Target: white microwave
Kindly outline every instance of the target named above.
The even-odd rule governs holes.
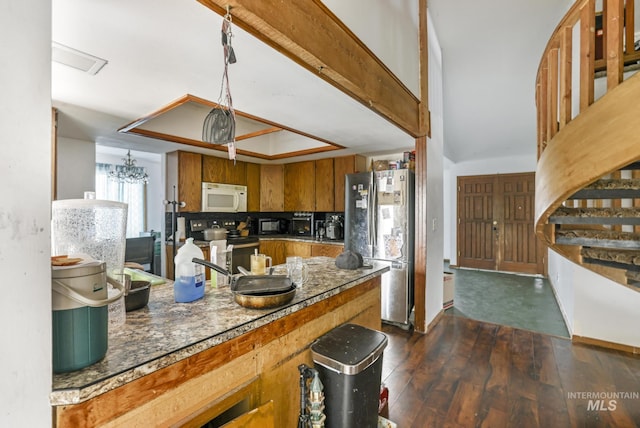
[[[202,212],[247,212],[247,186],[202,182]]]

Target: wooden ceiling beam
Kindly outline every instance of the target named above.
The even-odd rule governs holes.
[[[264,129],[262,130],[236,136],[235,141],[239,141],[256,137],[266,135],[271,133],[278,132],[282,131],[284,129],[277,127],[269,127],[271,128]]]
[[[230,6],[233,23],[364,105],[414,137],[424,136],[427,131],[420,119],[420,100],[325,6],[318,0],[299,0],[284,3],[276,0],[197,0],[202,4],[223,17]]]

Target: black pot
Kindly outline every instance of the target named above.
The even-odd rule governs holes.
[[[215,240],[224,240],[227,238],[227,234],[228,232],[226,228],[214,227],[215,228],[205,229],[203,233],[204,235],[204,239],[208,241]]]
[[[131,281],[131,286],[129,292],[125,296],[125,308],[126,312],[133,311],[144,307],[148,304],[150,292],[150,287],[151,283],[148,281],[140,280]]]

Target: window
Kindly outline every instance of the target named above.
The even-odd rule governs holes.
[[[128,207],[126,237],[136,237],[140,236],[140,232],[146,231],[146,183],[122,183],[109,178],[110,171],[119,167],[111,164],[101,163],[96,163],[96,177],[95,181],[96,199],[109,200],[127,203]]]

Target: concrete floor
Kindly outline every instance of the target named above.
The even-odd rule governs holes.
[[[466,269],[452,269],[445,263],[445,270],[454,274],[455,281],[454,306],[445,312],[473,319],[562,337],[570,337],[549,282],[546,278]]]

